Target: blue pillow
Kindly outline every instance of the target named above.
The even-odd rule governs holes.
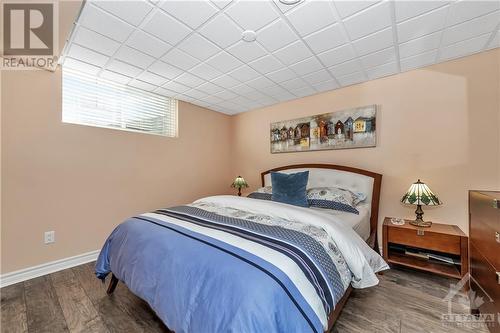
[[[288,174],[275,172],[271,172],[272,194],[272,200],[275,201],[303,207],[308,207],[308,204],[306,188],[308,181],[309,171]]]

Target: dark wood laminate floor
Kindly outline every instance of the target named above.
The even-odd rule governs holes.
[[[112,296],[106,296],[105,286],[94,277],[93,268],[94,263],[90,263],[10,286],[1,289],[1,332],[12,333],[22,332],[37,333],[48,332],[52,333],[67,332],[169,332],[147,304],[129,292],[121,282]],[[456,281],[410,270],[393,269],[380,276],[380,284],[376,287],[360,290],[354,290],[332,332],[387,332],[402,333],[425,332],[486,332],[486,330],[443,327],[440,314],[447,312],[448,304],[442,300],[448,292],[450,283]],[[454,312],[467,314],[468,308],[456,299],[453,305]]]

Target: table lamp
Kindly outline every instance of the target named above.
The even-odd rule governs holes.
[[[235,178],[235,179],[231,185],[231,187],[239,189],[238,190],[238,196],[241,196],[241,188],[245,188],[249,187],[248,183],[245,181],[243,177],[239,176]]]
[[[433,223],[429,221],[423,221],[423,215],[424,213],[421,206],[424,205],[440,205],[443,203],[432,192],[426,184],[422,182],[418,178],[418,181],[412,184],[407,192],[401,200],[402,203],[411,204],[417,206],[416,212],[416,218],[414,221],[410,221],[410,224],[420,227],[430,227]]]

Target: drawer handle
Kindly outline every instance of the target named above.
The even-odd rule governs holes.
[[[500,232],[496,231],[498,232],[495,232],[495,239],[497,243],[500,243]]]
[[[497,279],[497,283],[500,284],[500,272],[496,272]]]
[[[419,236],[423,236],[425,235],[425,231],[422,229],[417,229],[417,235]]]

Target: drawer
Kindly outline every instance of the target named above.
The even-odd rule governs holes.
[[[482,223],[477,223],[473,219],[470,228],[470,234],[469,236],[470,242],[474,244],[479,251],[496,269],[500,270],[500,243],[496,241],[495,233],[500,231],[500,227],[496,230],[491,228],[488,224]]]
[[[487,261],[477,249],[473,243],[470,243],[470,270],[472,278],[471,281],[471,288],[482,296],[485,292],[489,297],[483,297],[485,302],[480,308],[481,313],[500,313],[500,286],[497,279],[496,271],[492,265]],[[494,301],[490,303],[490,297]]]
[[[425,229],[420,229],[423,231],[423,235],[418,235],[416,229],[392,228],[388,228],[388,243],[394,243],[431,250],[452,254],[459,255],[461,254],[461,249],[460,244],[461,240],[460,236],[430,232]]]

